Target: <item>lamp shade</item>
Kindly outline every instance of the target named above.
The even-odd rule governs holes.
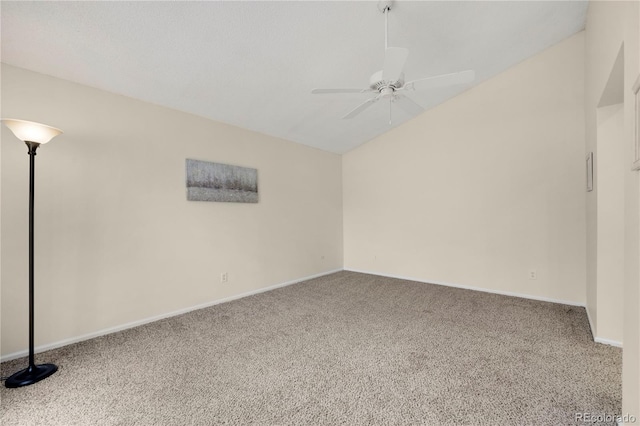
[[[33,142],[41,144],[44,144],[48,142],[56,136],[64,133],[59,129],[35,122],[13,119],[1,119],[2,123],[10,129],[17,138],[25,142]]]

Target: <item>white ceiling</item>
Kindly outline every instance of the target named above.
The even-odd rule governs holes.
[[[411,118],[399,109],[393,109],[393,123],[390,127],[388,105],[379,102],[351,121],[339,119],[366,98],[367,94],[343,95],[310,95],[311,88],[367,87],[370,75],[382,67],[384,52],[384,18],[375,1],[303,2],[14,2],[1,1],[2,62],[206,117],[329,151],[344,153]],[[431,2],[398,1],[389,14],[389,45],[411,49],[405,69],[406,80],[475,68],[476,84],[584,29],[587,1]],[[428,109],[468,88],[468,86],[411,93],[412,99]]]

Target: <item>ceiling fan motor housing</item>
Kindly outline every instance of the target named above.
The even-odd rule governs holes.
[[[385,89],[390,89],[394,90],[398,89],[402,87],[404,83],[404,74],[400,74],[399,80],[391,81],[386,81],[382,79],[382,75],[383,71],[382,70],[373,74],[370,78],[370,88],[384,94],[383,91]]]

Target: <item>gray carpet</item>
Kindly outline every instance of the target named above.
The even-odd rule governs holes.
[[[361,424],[424,425],[484,424],[497,425],[548,425],[575,424],[575,412],[618,414],[621,410],[621,350],[592,342],[585,310],[581,308],[348,272],[338,273],[40,354],[36,360],[58,364],[60,372],[31,387],[1,390],[2,425],[212,425],[217,424],[296,425]],[[0,372],[4,377],[27,364],[25,359],[3,363]]]

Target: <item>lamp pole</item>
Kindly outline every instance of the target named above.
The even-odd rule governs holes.
[[[58,129],[36,123],[19,120],[8,120],[1,120],[17,137],[25,142],[28,148],[28,154],[30,158],[29,185],[29,299],[29,363],[28,367],[13,374],[5,382],[6,388],[14,388],[31,385],[50,376],[57,371],[58,367],[53,364],[35,364],[34,347],[34,224],[35,176],[35,159],[37,148],[43,143],[47,143],[54,137],[62,132]]]

